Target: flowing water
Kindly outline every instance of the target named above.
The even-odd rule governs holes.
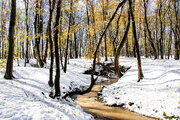
[[[84,109],[84,111],[85,111],[93,115],[93,117],[94,115],[96,120],[155,120],[155,118],[152,118],[141,115],[130,111],[125,108],[120,107],[116,107],[106,106],[102,101],[98,99],[98,92],[101,91],[103,86],[105,85],[109,85],[115,82],[117,82],[118,79],[110,79],[110,81],[100,83],[94,86],[91,92],[88,93],[83,95],[78,95],[76,101],[74,101]]]

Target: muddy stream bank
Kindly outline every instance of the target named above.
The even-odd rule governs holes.
[[[75,99],[76,104],[80,105],[84,110],[85,111],[91,114],[95,117],[96,120],[156,120],[153,118],[147,117],[139,114],[137,113],[132,112],[125,108],[119,107],[115,107],[107,106],[100,100],[99,100],[98,96],[98,92],[101,91],[104,85],[109,85],[118,81],[118,79],[110,79],[110,81],[106,81],[106,82],[99,83],[95,85],[94,86],[91,92],[88,93],[83,95],[78,95],[76,101]]]

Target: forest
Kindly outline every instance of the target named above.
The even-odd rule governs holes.
[[[0,89],[0,102],[2,112],[0,112],[0,119],[47,119],[68,119],[73,120],[106,119],[130,119],[134,120],[143,119],[180,119],[180,61],[180,0],[0,0]],[[100,88],[96,99],[100,99],[98,104],[102,101],[104,103],[97,111],[87,107],[82,104],[87,102],[87,105],[94,105],[86,98],[100,83],[105,86]],[[128,108],[128,113],[123,112],[120,114],[127,114],[127,116],[112,114],[99,109],[107,109],[105,105],[112,107]],[[40,109],[45,108],[36,113],[32,110]],[[112,81],[116,80],[110,84],[103,81]],[[25,108],[20,108],[22,102]],[[10,106],[16,106],[14,111]],[[24,96],[21,101],[19,96]],[[76,105],[82,106],[77,109]],[[77,97],[74,101],[73,95]],[[8,109],[13,114],[8,113]]]

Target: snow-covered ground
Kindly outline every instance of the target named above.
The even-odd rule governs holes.
[[[142,58],[142,68],[144,76],[144,79],[140,81],[142,82],[137,83],[137,63],[135,58],[125,58],[121,57],[119,61],[120,65],[132,66],[130,67],[132,68],[128,70],[122,78],[120,78],[118,82],[104,88],[102,92],[102,96],[107,105],[111,105],[115,104],[119,105],[123,103],[126,104],[123,106],[133,111],[146,115],[160,118],[164,118],[164,115],[180,117],[180,61],[170,60],[155,60]],[[131,107],[129,103],[134,103]],[[176,119],[180,119],[180,118],[176,118]]]
[[[30,119],[37,120],[89,120],[94,118],[85,112],[77,105],[72,101],[70,99],[67,101],[61,99],[59,100],[49,98],[49,94],[50,88],[48,85],[49,73],[48,67],[44,68],[38,68],[27,66],[29,67],[24,67],[24,61],[20,61],[20,65],[18,68],[17,63],[14,63],[14,69],[13,73],[16,79],[11,80],[7,80],[3,78],[5,69],[0,70],[0,120],[32,120]],[[62,96],[67,92],[71,91],[76,88],[83,88],[83,86],[87,86],[90,82],[90,76],[81,74],[91,66],[92,62],[84,59],[78,59],[76,60],[70,60],[70,64],[68,66],[68,70],[66,74],[61,71],[61,92]],[[30,61],[31,65],[36,61]],[[55,76],[55,71],[54,74]]]

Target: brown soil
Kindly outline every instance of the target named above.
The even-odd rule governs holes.
[[[93,115],[94,115],[96,120],[155,120],[155,118],[148,117],[138,114],[134,112],[132,112],[127,109],[121,107],[117,107],[105,106],[105,103],[101,102],[98,98],[98,92],[101,91],[103,86],[105,85],[109,85],[117,81],[119,79],[111,79],[109,80],[111,81],[107,82],[100,83],[96,85],[95,84],[91,92],[88,93],[83,95],[78,95],[76,100],[75,102],[79,105],[87,112]]]

